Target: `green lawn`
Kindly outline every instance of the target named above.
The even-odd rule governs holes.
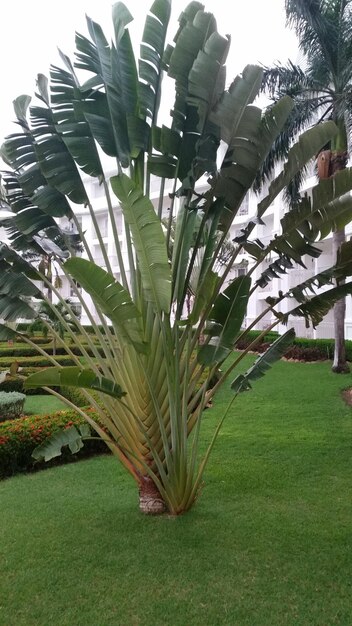
[[[26,415],[43,414],[51,413],[55,411],[63,409],[67,409],[67,405],[54,396],[48,395],[32,395],[26,397],[24,408],[24,412]]]
[[[226,423],[206,472],[204,489],[194,509],[180,518],[144,518],[137,512],[137,495],[132,483],[111,457],[103,457],[4,481],[0,484],[1,518],[0,560],[1,566],[0,601],[0,622],[1,626],[299,626],[349,626],[352,622],[352,409],[341,401],[340,389],[352,385],[352,376],[339,377],[330,373],[328,364],[297,364],[281,362],[253,390],[240,397]],[[217,416],[229,399],[229,390],[223,390],[213,409],[205,413],[204,433],[208,438]]]

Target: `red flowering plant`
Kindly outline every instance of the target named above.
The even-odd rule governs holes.
[[[15,420],[9,420],[0,424],[0,478],[5,478],[21,472],[31,471],[48,465],[43,462],[36,462],[32,455],[34,449],[49,439],[55,432],[82,426],[85,422],[84,418],[74,411],[68,410],[63,410],[50,414],[25,417]],[[72,455],[69,450],[64,450],[62,456],[52,460],[51,464],[70,462],[81,457],[108,451],[106,445],[98,438],[88,439],[85,446],[79,451],[78,455]],[[93,410],[89,408],[85,410],[90,412],[93,418],[98,419]]]

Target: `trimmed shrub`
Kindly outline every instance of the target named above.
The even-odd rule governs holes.
[[[78,407],[87,407],[87,401],[85,397],[82,392],[78,388],[70,387],[63,386],[63,387],[57,389],[62,395],[73,403]]]
[[[23,394],[15,391],[11,392],[0,391],[0,422],[7,420],[16,418],[20,416],[23,411],[24,402],[27,397]]]
[[[245,337],[236,343],[235,348],[241,350],[245,349],[256,339],[261,335],[262,331],[258,330],[250,330]],[[262,338],[255,348],[257,352],[259,346],[263,346],[261,345],[264,344],[270,345],[272,343],[278,338],[279,334],[274,331],[268,331]]]
[[[334,339],[319,339],[301,338],[297,337],[286,353],[285,357],[309,362],[319,360],[333,359],[334,353]],[[262,339],[255,349],[256,352],[264,352],[274,340],[278,338],[278,333],[270,330]],[[242,350],[248,347],[262,331],[249,331],[247,336],[236,344],[235,349]],[[348,339],[345,343],[347,360],[352,362],[352,341]]]
[[[35,348],[31,347],[26,344],[22,344],[21,346],[4,347],[0,344],[0,358],[5,357],[12,357],[17,359],[19,358],[32,356],[37,358],[41,356],[38,353]],[[40,347],[44,350],[50,355],[53,355],[53,344],[51,343],[49,344],[44,344]],[[56,355],[59,356],[67,355],[67,350],[63,347],[56,347]],[[77,356],[81,356],[82,352],[78,346],[70,346],[71,352]],[[88,348],[86,344],[82,343],[81,345],[85,348],[89,355],[91,356],[93,355],[92,351]],[[98,349],[99,354],[103,354],[102,348]]]
[[[16,377],[12,377],[11,375],[7,375],[6,379],[0,384],[0,391],[10,392],[15,391],[29,395],[44,395],[48,392],[40,388],[24,389],[24,384],[22,380]],[[41,368],[22,368],[21,372],[25,377],[37,371]]]
[[[47,367],[52,366],[51,361],[43,356],[38,355],[31,357],[16,357],[16,359],[8,357],[0,357],[0,368],[4,369],[9,368],[14,361],[18,362],[19,367]],[[75,364],[71,358],[63,356],[56,357],[56,359],[61,366],[69,366]]]
[[[10,377],[12,376],[7,376],[7,378],[1,383],[0,384],[0,393],[5,392],[7,393],[12,392],[16,392],[23,393],[24,388],[23,387],[23,381],[16,378]]]
[[[312,347],[304,348],[297,345],[292,345],[285,354],[285,358],[308,362],[318,361],[326,359],[326,355],[324,355],[318,347]]]
[[[47,415],[26,417],[11,421],[7,421],[0,424],[0,478],[5,478],[23,472],[31,471],[69,462],[74,462],[82,458],[98,454],[110,452],[105,443],[99,439],[87,440],[81,450],[76,454],[72,455],[70,451],[64,448],[61,456],[49,462],[35,462],[31,455],[35,447],[42,443],[56,431],[73,425],[77,426],[87,422],[74,411],[63,410]],[[87,409],[94,419],[98,419],[92,409]]]
[[[16,328],[17,331],[22,332],[26,332],[28,328],[30,325],[29,321],[28,323],[19,323]],[[94,328],[90,325],[84,325],[83,327],[86,333],[91,334],[95,333],[95,332]],[[99,330],[104,334],[105,334],[105,332],[104,328],[100,325],[98,325]],[[112,326],[109,327],[111,332],[114,332]]]
[[[38,354],[35,348],[23,343],[10,346],[4,343],[0,343],[0,359],[7,357],[7,358],[11,357],[17,360],[27,357],[40,358],[45,358]],[[47,342],[40,347],[49,355],[53,355],[53,344]],[[66,349],[60,345],[55,351],[57,356],[65,356],[68,358]],[[79,346],[72,346],[69,344],[72,353],[77,356],[81,356],[83,354]],[[81,344],[85,349],[89,356],[93,356],[93,352],[83,340]],[[103,348],[97,346],[97,350],[100,355],[104,355]]]

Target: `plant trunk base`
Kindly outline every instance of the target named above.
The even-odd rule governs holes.
[[[345,364],[335,365],[332,366],[332,372],[336,373],[345,374],[350,373],[350,368],[348,364],[346,362]]]
[[[153,480],[149,477],[142,477],[139,489],[139,507],[141,512],[147,515],[159,515],[165,513],[166,507],[163,499]]]

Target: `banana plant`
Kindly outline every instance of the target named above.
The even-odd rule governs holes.
[[[33,300],[44,301],[65,331],[63,338],[52,324],[51,333],[75,364],[62,368],[54,355],[47,355],[53,366],[27,377],[26,388],[41,386],[61,398],[57,388],[69,385],[81,389],[94,413],[62,399],[85,418],[91,431],[100,436],[137,483],[142,512],[178,515],[190,509],[197,497],[207,462],[222,424],[237,397],[282,356],[295,335],[289,328],[245,374],[235,371],[246,353],[254,349],[256,341],[240,354],[233,349],[268,311],[272,317],[272,329],[298,315],[314,327],[343,294],[352,293],[351,270],[351,242],[342,245],[336,265],[294,288],[267,299],[267,309],[246,330],[243,326],[249,299],[256,297],[256,290],[309,256],[316,258],[321,252],[317,242],[352,219],[352,177],[349,168],[316,185],[311,197],[303,196],[281,222],[281,232],[265,244],[255,236],[255,227],[264,221],[267,210],[293,177],[338,132],[334,122],[325,122],[302,134],[291,149],[279,175],[272,181],[266,196],[258,200],[257,211],[230,245],[232,223],[266,158],[292,111],[292,99],[284,96],[267,114],[254,104],[262,83],[262,68],[249,64],[227,89],[225,64],[231,37],[219,35],[215,19],[198,1],[191,2],[180,15],[179,28],[172,44],[166,45],[171,1],[155,0],[146,19],[138,61],[127,28],[133,17],[121,1],[113,6],[114,42],[109,42],[98,24],[87,18],[89,37],[76,35],[77,56],[73,62],[61,52],[62,67],[51,67],[50,80],[39,74],[35,104],[25,95],[14,101],[19,131],[6,139],[1,153],[9,168],[3,175],[7,203],[13,214],[9,244],[0,243],[0,339],[19,337],[45,356],[45,350],[13,327],[13,322],[39,316]],[[23,258],[20,245],[11,246],[13,239],[19,244],[46,239],[56,243],[55,263],[75,294],[95,333],[91,336],[53,284],[49,284],[60,308],[46,298],[47,278],[36,265]],[[199,451],[203,411],[225,381],[230,381],[233,394],[229,406],[214,428],[214,436],[202,458]],[[86,180],[99,182],[105,197],[119,269],[119,281],[114,274]],[[33,454],[37,458],[53,458],[65,444],[78,451],[87,435],[87,429],[74,430],[55,437]],[[87,208],[100,244],[104,266],[97,265],[75,211],[76,204]],[[158,123],[164,74],[175,84],[175,98],[169,126]],[[62,227],[62,217],[71,221],[82,244],[82,257],[75,256]],[[244,251],[252,258],[246,275],[233,278],[235,262]],[[103,168],[106,155],[114,165],[115,172],[108,177]],[[151,195],[151,180],[158,181],[159,199]],[[124,231],[126,250],[121,249],[121,227]],[[97,313],[93,317],[88,293]],[[166,198],[165,184],[173,192]]]

